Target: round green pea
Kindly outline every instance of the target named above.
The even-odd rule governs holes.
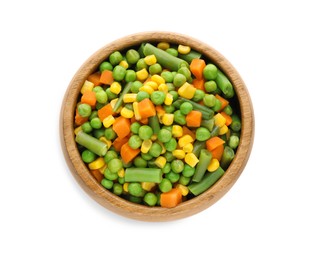
[[[127,51],[126,54],[126,59],[128,63],[133,64],[137,63],[140,58],[140,56],[138,52],[138,51],[135,50],[135,49],[131,49]]]
[[[155,206],[156,204],[158,199],[156,194],[152,193],[153,192],[149,192],[145,194],[144,198],[144,202],[149,206]]]
[[[136,70],[138,71],[145,68],[146,70],[148,67],[148,66],[145,61],[144,58],[141,58],[137,61],[136,66]]]
[[[154,142],[151,147],[149,151],[149,154],[156,158],[159,157],[162,151],[162,147],[159,143],[155,142]]]
[[[204,99],[203,97],[203,102],[205,106],[209,107],[213,107],[216,103],[216,97],[212,94],[205,94]]]
[[[180,173],[182,172],[184,168],[184,164],[182,160],[178,159],[176,159],[171,162],[171,167],[172,171],[176,173]]]
[[[196,139],[199,141],[204,141],[208,140],[211,136],[210,131],[204,127],[199,127],[198,129],[197,127],[196,134]]]
[[[204,67],[203,72],[203,77],[207,80],[212,80],[216,79],[218,70],[216,66],[213,64],[208,64]]]
[[[108,163],[108,167],[111,172],[116,172],[116,173],[122,169],[123,167],[122,162],[121,160],[117,158],[115,158],[111,159]]]
[[[147,125],[144,125],[140,127],[138,131],[138,133],[139,137],[143,140],[147,140],[150,139],[153,134],[153,131],[151,127]]]
[[[83,104],[79,104],[78,107],[78,112],[81,117],[89,117],[91,115],[92,111],[92,109],[90,105],[89,104],[81,103]]]
[[[121,184],[119,183],[114,183],[112,189],[113,187],[113,193],[119,196],[120,195],[122,194],[123,190],[123,188]]]
[[[158,63],[154,63],[156,64],[151,65],[148,70],[151,75],[158,74],[160,74],[162,71],[162,66]]]
[[[143,84],[139,81],[137,80],[133,82],[131,86],[131,92],[134,93],[138,93],[141,86],[142,88]]]
[[[186,117],[182,114],[180,110],[176,110],[174,113],[174,122],[175,122],[180,125],[185,125],[186,123]]]
[[[114,80],[118,81],[122,81],[124,78],[126,74],[126,70],[123,66],[119,65],[118,65],[114,67],[113,72],[113,76]]]
[[[133,182],[128,185],[128,190],[129,194],[134,195],[132,196],[140,197],[144,196],[145,193],[141,186],[141,184],[136,182]]]
[[[113,181],[106,178],[103,178],[101,182],[101,184],[104,188],[109,189],[111,189],[112,188],[114,183]]]
[[[166,178],[163,178],[161,182],[159,184],[159,188],[161,192],[167,192],[171,190],[172,188],[172,184],[170,180]]]
[[[105,133],[105,138],[109,140],[112,140],[116,138],[117,136],[117,135],[113,129],[112,127],[108,127],[110,128],[106,128]]]
[[[96,92],[95,97],[96,97],[96,101],[103,104],[107,102],[108,101],[108,97],[105,91],[104,90],[100,90]]]
[[[190,113],[193,109],[193,105],[189,102],[185,102],[181,104],[180,108],[180,112],[184,115],[186,115]]]
[[[205,94],[206,93],[202,90],[198,89],[196,89],[194,96],[192,99],[194,102],[198,102],[202,100],[204,98]]]
[[[91,127],[94,129],[100,129],[102,126],[103,125],[101,121],[98,117],[94,117],[96,118],[93,118],[90,122]]]
[[[134,165],[138,168],[146,168],[147,166],[147,161],[142,158],[141,156],[136,156],[138,157],[135,157],[134,161]]]
[[[181,87],[187,80],[185,76],[183,74],[179,73],[177,73],[174,78],[173,80],[173,84],[177,87]]]
[[[175,57],[179,56],[178,55],[178,53],[177,49],[171,48],[166,49],[165,51]]]
[[[107,163],[109,163],[109,161],[115,158],[118,158],[118,156],[116,152],[112,150],[108,150],[104,157],[104,161]]]
[[[133,70],[126,70],[125,78],[124,78],[126,82],[134,82],[136,79],[136,72]]]
[[[189,80],[191,78],[191,74],[190,70],[186,67],[182,67],[180,68],[179,68],[177,72],[184,75],[186,78],[186,80]]]
[[[113,181],[118,179],[118,175],[117,172],[115,172],[109,171],[111,170],[107,167],[104,172],[104,175],[106,179]]]
[[[167,151],[171,152],[175,150],[177,147],[177,142],[175,138],[171,138],[168,142],[164,143],[164,147],[165,147]]]
[[[113,68],[112,64],[107,61],[105,61],[101,63],[99,67],[100,72],[105,71],[103,70],[108,70],[112,71],[113,69]]]
[[[165,82],[168,83],[172,83],[174,78],[173,74],[171,73],[173,72],[168,71],[164,71],[161,73],[161,77],[164,78]]]
[[[173,172],[175,171],[171,171],[165,175],[165,178],[169,179],[171,183],[174,183],[178,181],[180,177],[180,174],[178,173]]]
[[[190,166],[191,165],[185,164],[184,168],[182,172],[182,175],[186,177],[191,177],[193,176],[195,172],[195,168]]]
[[[137,94],[136,98],[137,102],[139,102],[145,99],[150,97],[149,93],[148,93],[145,91],[139,91]]]
[[[135,122],[131,124],[130,129],[132,133],[137,134],[138,134],[139,128],[141,127],[140,123],[136,122]]]
[[[114,66],[118,64],[123,60],[123,56],[122,55],[119,51],[117,51],[113,52],[109,57],[109,60],[111,64],[112,65]]]
[[[142,142],[142,141],[138,135],[133,135],[129,138],[128,145],[133,149],[137,149],[141,146]]]
[[[96,154],[87,149],[83,151],[81,156],[83,161],[86,163],[90,163],[93,162],[96,158]]]
[[[169,141],[170,139],[171,141],[172,135],[171,131],[170,131],[166,129],[160,129],[160,131],[158,133],[158,139],[160,142],[165,143]]]
[[[93,129],[89,121],[84,123],[83,123],[81,127],[83,132],[88,133],[92,132]]]
[[[162,91],[154,91],[153,93],[152,91],[151,97],[150,95],[151,100],[155,105],[159,105],[163,104],[166,96],[164,92]]]
[[[210,81],[206,81],[204,84],[204,89],[205,87],[206,92],[213,92],[217,89],[217,85],[215,81],[211,80]]]

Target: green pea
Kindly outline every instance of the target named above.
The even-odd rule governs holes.
[[[176,110],[174,113],[174,122],[175,122],[180,125],[185,125],[186,123],[186,117],[182,114],[180,110]]]
[[[86,163],[90,163],[94,161],[96,158],[96,154],[91,151],[87,149],[83,151],[81,156],[83,161]]]
[[[169,173],[171,171],[171,167],[170,163],[167,162],[162,169],[162,172],[165,173]]]
[[[149,154],[156,158],[159,157],[162,151],[162,148],[160,144],[156,142],[154,142],[151,147],[149,151]]]
[[[96,86],[91,90],[96,93],[99,91],[103,91],[105,90],[101,87],[103,86]]]
[[[178,159],[176,159],[172,161],[171,164],[172,171],[176,173],[180,173],[182,172],[184,168],[184,164],[182,160]]]
[[[237,136],[230,136],[229,141],[229,147],[233,149],[236,149],[238,147],[239,143],[239,137]]]
[[[166,113],[170,113],[169,114],[174,112],[175,111],[175,107],[172,105],[164,105],[163,107]]]
[[[167,150],[163,155],[166,159],[167,162],[172,162],[175,158],[172,153],[173,152],[169,151],[166,149]],[[176,148],[177,146],[177,141],[176,143]],[[166,145],[169,143],[164,144]],[[176,149],[175,147],[174,151]],[[174,140],[176,141],[175,138]]]
[[[162,71],[162,66],[158,63],[154,63],[156,64],[151,65],[148,70],[151,75],[158,74],[160,74]]]
[[[96,92],[95,97],[96,97],[96,101],[103,104],[107,102],[108,101],[108,97],[105,91],[104,90],[100,90]]]
[[[136,70],[138,71],[145,68],[146,70],[148,67],[148,66],[145,61],[144,58],[141,58],[137,61],[136,66]]]
[[[212,94],[206,94],[203,99],[203,101],[204,105],[208,107],[212,107],[215,106],[216,102],[216,99],[214,95]]]
[[[137,93],[139,92],[139,88],[143,86],[143,85],[139,80],[138,82],[137,80],[133,82],[131,86],[131,89],[130,89],[132,93]]]
[[[152,91],[151,97],[150,95],[151,100],[155,105],[159,105],[163,104],[166,96],[164,92],[162,91],[154,91],[153,93]]]
[[[112,150],[108,150],[104,157],[104,161],[107,163],[109,163],[109,161],[115,158],[118,158],[118,156],[116,152]]]
[[[210,81],[206,81],[204,84],[204,89],[205,87],[206,92],[209,92],[207,93],[215,91],[217,89],[217,85],[215,81],[211,80]]]
[[[113,129],[112,127],[108,127],[110,128],[106,128],[105,133],[105,138],[109,140],[112,140],[116,138],[117,136],[117,135]]]
[[[223,112],[227,113],[226,114],[231,116],[233,112],[233,110],[231,106],[229,105],[227,105],[223,110]]]
[[[91,133],[93,129],[89,121],[84,123],[83,123],[81,127],[83,132],[87,133]]]
[[[159,133],[158,134],[158,140],[163,143],[165,143],[171,140],[172,136],[172,135],[171,131],[170,131],[166,129],[160,129]]]
[[[187,80],[185,76],[183,74],[179,73],[177,73],[174,78],[173,80],[173,84],[177,87],[181,87]]]
[[[101,182],[101,184],[104,188],[109,189],[111,189],[112,188],[114,183],[113,181],[106,178],[103,178]]]
[[[169,91],[169,92],[173,97],[173,101],[176,101],[177,100],[179,96],[177,91],[171,90],[173,91]]]
[[[102,126],[103,125],[101,121],[98,117],[93,118],[90,122],[90,126],[91,125],[93,129],[100,129]]]
[[[129,138],[128,145],[133,149],[137,149],[141,146],[142,142],[142,141],[138,135],[133,135]]]
[[[140,56],[138,52],[138,51],[135,50],[135,49],[131,49],[127,51],[126,54],[126,59],[128,63],[133,64],[137,63],[140,58]]]
[[[140,154],[143,159],[147,161],[151,160],[153,157],[153,156],[148,153],[142,153]]]
[[[145,91],[139,91],[137,94],[136,98],[137,102],[139,102],[145,99],[150,97],[150,95]]]
[[[112,71],[113,69],[113,68],[112,64],[107,61],[105,61],[101,63],[99,67],[100,72],[105,71],[103,70],[108,70]]]
[[[141,124],[137,122],[135,122],[131,124],[130,129],[132,133],[137,134],[138,134],[139,129],[141,126]]]
[[[123,167],[122,162],[121,160],[117,158],[115,158],[111,159],[108,163],[108,167],[111,172],[116,172],[116,173],[122,169]]]
[[[216,79],[218,70],[216,66],[213,64],[208,64],[204,67],[203,72],[203,77],[207,80],[212,80]]]
[[[93,132],[93,136],[98,139],[103,136],[105,136],[105,129],[103,128],[99,128],[101,129],[94,129]]]
[[[120,65],[118,65],[114,67],[113,72],[113,76],[114,80],[118,81],[122,81],[124,78],[126,73],[126,69],[122,66]]]
[[[119,196],[120,195],[123,193],[123,188],[121,184],[119,183],[114,183],[113,186],[113,193]]]
[[[140,127],[138,131],[138,133],[139,137],[143,140],[147,140],[150,139],[153,134],[153,131],[151,127],[147,125],[144,125]]]
[[[194,96],[192,99],[194,102],[198,102],[202,100],[204,98],[205,94],[206,93],[202,90],[198,89],[196,89]]]
[[[175,171],[171,171],[165,175],[165,178],[169,179],[171,183],[175,183],[179,180],[180,176],[180,174],[178,173],[173,172]]]
[[[112,66],[114,66],[118,64],[123,60],[123,56],[122,55],[119,51],[117,51],[113,52],[111,55],[110,53],[109,60]]]
[[[186,186],[190,183],[191,178],[190,177],[186,177],[183,175],[181,175],[178,182],[183,185]]]
[[[110,101],[118,97],[118,95],[112,92],[111,92],[110,88],[107,88],[106,91],[107,97],[108,95],[108,100]]]
[[[142,158],[141,156],[137,156],[134,160],[134,165],[138,168],[146,168],[147,166],[147,161]]]
[[[118,177],[118,184],[119,182],[122,186],[125,182],[125,178],[123,177]]]
[[[177,142],[175,138],[171,138],[168,142],[164,143],[164,147],[165,147],[167,151],[171,152],[175,150],[177,147]]]
[[[212,111],[213,110],[216,112],[220,110],[221,106],[222,106],[221,101],[216,98],[215,103],[216,104],[212,107]]]
[[[172,184],[169,179],[165,178],[163,178],[161,182],[159,184],[159,188],[161,192],[167,192],[171,190],[172,188]]]
[[[144,202],[149,206],[155,206],[157,202],[158,198],[157,197],[154,193],[150,192],[149,192],[145,194],[144,198]]]
[[[167,48],[169,49],[164,50],[173,56],[176,57],[178,56],[178,52],[177,49],[171,48]]]
[[[190,166],[191,165],[185,164],[184,168],[182,172],[182,175],[186,177],[191,177],[193,176],[195,172],[195,168]]]
[[[109,171],[111,170],[107,167],[104,172],[104,174],[105,178],[109,180],[114,181],[118,179],[118,175],[117,172],[115,172]]]
[[[81,103],[83,104],[79,104],[78,107],[78,112],[81,117],[89,117],[91,115],[92,109],[90,105],[88,104]]]
[[[177,72],[184,75],[185,76],[187,81],[191,78],[191,74],[190,70],[186,67],[181,67]]]
[[[211,136],[211,134],[209,130],[204,127],[199,127],[198,129],[197,127],[196,134],[196,139],[199,141],[204,141],[208,140]]]
[[[143,197],[145,193],[141,186],[141,184],[136,182],[133,182],[128,185],[128,190],[129,194],[130,194],[137,197]]]
[[[133,111],[133,104],[131,103],[127,103],[123,106],[126,108]]]
[[[126,82],[134,82],[136,79],[136,72],[133,70],[126,70],[125,78],[124,78]]]
[[[180,108],[180,112],[184,115],[186,115],[190,113],[193,109],[193,105],[189,102],[185,102],[181,104]]]
[[[173,72],[168,71],[164,71],[161,73],[161,77],[164,78],[165,82],[168,83],[172,83],[174,78],[173,74],[171,73]]]

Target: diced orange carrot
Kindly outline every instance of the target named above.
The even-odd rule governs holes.
[[[122,159],[125,163],[129,163],[130,162],[140,153],[140,149],[132,149],[129,145],[127,141],[121,148],[120,154]]]
[[[96,96],[95,92],[89,90],[85,90],[81,98],[81,103],[89,104],[92,108],[94,108],[96,104]]]
[[[98,72],[96,72],[88,76],[87,80],[93,83],[95,85],[93,86],[97,86],[101,85],[100,80],[100,73]]]
[[[206,141],[206,146],[209,151],[211,151],[215,149],[217,147],[224,144],[225,142],[224,140],[217,136],[215,136],[211,138]]]
[[[191,61],[190,66],[190,70],[195,77],[200,80],[203,78],[203,69],[205,68],[206,64],[204,60],[203,59],[195,58]]]
[[[223,153],[224,149],[224,145],[220,145],[218,146],[214,149],[210,151],[212,155],[212,158],[214,158],[218,160],[219,161],[221,160]]]
[[[152,103],[150,99],[146,98],[139,102],[138,103],[138,107],[139,113],[142,119],[145,118],[146,118],[157,115],[156,114],[156,112],[154,104]]]
[[[100,82],[107,85],[111,85],[114,81],[113,74],[113,72],[109,70],[106,70],[102,71],[102,72],[100,76]]]
[[[139,122],[145,125],[148,124],[149,120],[148,122],[148,118],[142,118]]]
[[[102,122],[106,117],[108,117],[110,115],[114,115],[115,113],[114,114],[113,109],[110,103],[107,104],[98,110],[98,116]]]
[[[200,127],[202,119],[202,113],[199,111],[194,110],[192,111],[191,112],[187,114],[186,118],[187,126],[190,127]]]
[[[172,188],[171,190],[167,192],[161,193],[160,198],[160,203],[161,207],[167,208],[171,208],[175,207],[182,202],[182,194],[180,190],[181,189],[176,188]]]
[[[97,169],[95,170],[90,170],[91,173],[94,177],[99,183],[101,182],[103,178],[103,174],[101,174],[101,172]]]
[[[130,121],[129,119],[122,116],[118,116],[120,117],[116,118],[115,122],[114,122],[112,127],[114,131],[115,131],[118,136],[118,137],[123,138],[130,134]]]
[[[195,78],[194,80],[193,78],[192,84],[195,88],[201,90],[205,91],[204,85],[205,81],[204,79],[199,79]]]
[[[217,94],[215,96],[221,103],[221,109],[220,107],[219,111],[222,111],[229,103],[230,102],[221,96]]]
[[[226,126],[228,126],[232,123],[232,119],[230,115],[229,115],[224,112],[219,113],[226,119],[226,123],[225,121]]]
[[[128,142],[129,138],[129,136],[125,136],[127,137],[121,138],[117,137],[113,142],[112,145],[115,149],[115,150],[119,152],[120,151],[122,146],[126,143]]]

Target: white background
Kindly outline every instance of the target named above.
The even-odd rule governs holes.
[[[311,44],[310,29],[311,20],[309,1],[107,1],[12,1],[0,2],[0,71],[1,75],[0,88],[0,141],[1,160],[0,197],[0,259],[95,259],[112,257],[119,259],[283,259],[311,259],[310,166],[310,79]],[[60,147],[59,128],[59,116],[63,95],[73,75],[84,61],[98,49],[112,41],[129,34],[149,30],[171,31],[186,34],[205,42],[218,50],[232,63],[242,76],[252,97],[256,121],[255,141],[250,159],[243,173],[232,189],[220,200],[207,210],[186,219],[163,223],[150,223],[127,219],[110,212],[89,198],[75,181],[66,164]]]

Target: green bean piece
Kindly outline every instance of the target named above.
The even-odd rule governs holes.
[[[75,141],[86,148],[99,156],[103,156],[106,154],[107,150],[107,145],[94,137],[88,134],[83,132],[84,131],[79,131],[76,136]]]
[[[149,182],[160,183],[162,180],[162,173],[161,169],[157,168],[127,168],[125,171],[125,176],[124,174],[125,180],[125,182]]]
[[[234,95],[234,90],[232,85],[228,78],[219,70],[217,72],[217,78],[216,76],[215,81],[217,85],[221,90],[227,99],[228,98],[232,98]]]
[[[233,131],[237,132],[240,131],[241,127],[241,121],[238,115],[236,114],[232,114],[231,119],[232,117],[232,124],[231,122],[230,127]]]
[[[213,137],[218,136],[220,129],[220,127],[216,125],[215,125],[212,130],[211,133],[211,137]]]
[[[201,181],[196,183],[196,182],[191,183],[188,187],[191,193],[197,196],[207,190],[213,185],[222,177],[225,172],[220,166],[217,170],[211,173],[208,173]]]
[[[124,95],[128,93],[129,92],[131,88],[132,82],[128,82],[123,89],[113,109],[114,113],[115,112],[120,108],[123,103],[123,99]]]
[[[231,147],[227,146],[225,146],[224,151],[222,157],[220,161],[220,165],[223,169],[227,169],[229,166],[231,162],[234,158],[235,157],[235,153],[233,149]]]
[[[154,54],[156,57],[158,63],[162,66],[170,70],[171,71],[178,71],[179,68],[183,66],[181,65],[184,64],[187,66],[189,66],[189,64],[184,60],[173,56],[165,51],[154,46],[148,43],[144,46],[144,55],[150,55]]]
[[[206,142],[202,141],[200,141],[196,140],[193,145],[193,148],[192,153],[195,154],[196,157],[198,158],[200,154],[200,151],[206,147]]]
[[[196,58],[201,58],[202,54],[192,49],[191,50],[188,54],[178,54],[179,58],[183,59],[184,60],[188,63],[190,64],[193,59]]]
[[[154,134],[158,134],[160,130],[160,125],[159,120],[157,115],[153,116],[152,116],[148,118],[148,122],[149,126],[152,128]]]
[[[201,126],[206,128],[211,132],[213,129],[215,120],[216,119],[212,118],[208,120],[202,120],[201,125]]]
[[[212,158],[212,154],[206,149],[202,149],[200,152],[199,161],[197,165],[196,166],[195,172],[192,179],[193,182],[200,182],[204,176],[207,170],[207,166],[208,166]]]

